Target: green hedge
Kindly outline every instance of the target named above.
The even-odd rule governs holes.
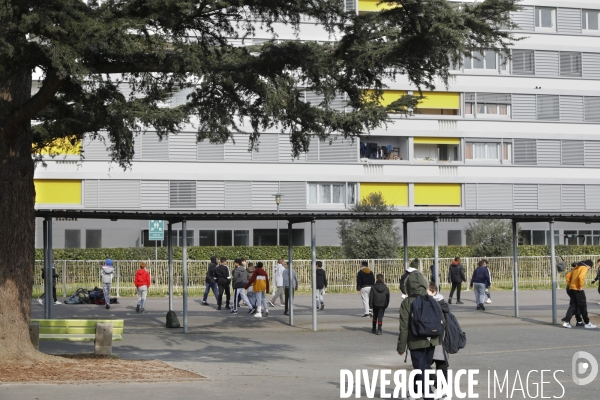
[[[274,260],[282,257],[287,259],[288,249],[284,246],[277,247],[273,246],[229,247],[188,247],[188,259],[193,260],[207,260],[213,255],[222,256],[232,259],[239,257],[257,260]],[[54,249],[53,253],[56,260],[99,260],[110,258],[117,260],[132,260],[155,259],[155,249],[150,247],[133,248],[74,249]],[[473,257],[473,246],[439,246],[439,258],[468,257]],[[556,247],[557,254],[566,255],[588,255],[600,254],[600,246],[561,246]],[[341,246],[317,246],[317,255],[318,259],[345,259]],[[549,246],[519,246],[519,256],[549,256]],[[409,248],[409,258],[424,258],[433,257],[433,246],[414,246]],[[295,246],[293,250],[294,259],[311,259],[311,248],[307,246]],[[167,259],[166,247],[158,248],[158,259],[163,260]],[[181,247],[174,247],[174,259],[181,259]],[[42,249],[36,249],[36,259],[43,259]],[[398,258],[402,258],[403,252],[401,246],[397,252]]]

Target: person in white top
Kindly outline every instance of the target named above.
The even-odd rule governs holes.
[[[284,306],[283,288],[284,284],[283,283],[283,271],[285,270],[284,263],[284,259],[279,259],[277,264],[274,269],[275,283],[277,290],[269,303],[270,306],[273,307],[275,306],[275,302],[279,296],[280,306]]]

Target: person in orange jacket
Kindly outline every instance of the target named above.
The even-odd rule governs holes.
[[[140,262],[140,269],[137,270],[134,279],[134,283],[137,288],[138,300],[136,308],[136,312],[140,313],[145,311],[145,303],[149,287],[150,287],[151,283],[150,275],[146,269],[148,265],[144,262]]]
[[[562,319],[564,328],[572,328],[570,321],[574,314],[580,314],[583,320],[584,321],[577,321],[576,326],[584,326],[584,328],[591,329],[596,328],[596,326],[590,323],[587,310],[587,303],[584,288],[584,283],[586,275],[593,265],[592,260],[585,260],[587,261],[578,262],[575,266],[566,276],[566,281],[568,289],[568,293],[570,300],[569,307],[566,316]]]

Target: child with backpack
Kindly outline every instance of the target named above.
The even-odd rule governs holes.
[[[141,261],[140,265],[140,269],[137,270],[134,279],[134,285],[136,286],[138,299],[136,309],[136,313],[145,312],[145,303],[147,295],[151,282],[150,275],[146,269],[147,267],[147,263]]]
[[[376,283],[372,288],[369,295],[369,307],[373,310],[372,325],[372,330],[371,332],[377,335],[382,335],[382,322],[385,310],[389,306],[390,295],[389,288],[385,285],[383,274],[376,274]]]
[[[442,344],[435,347],[433,357],[433,361],[437,371],[441,371],[446,380],[448,380],[448,368],[449,364],[448,359],[448,355],[444,347],[443,343],[446,333],[446,328],[441,336]],[[449,305],[445,301],[443,295],[437,291],[437,286],[434,281],[429,281],[428,294],[436,300],[444,315],[444,319],[447,320],[447,315],[450,311]],[[433,396],[437,399],[441,399],[446,398],[439,395]],[[437,388],[436,384],[433,385]]]

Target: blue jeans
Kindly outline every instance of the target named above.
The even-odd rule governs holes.
[[[474,283],[474,291],[476,303],[478,305],[483,304],[485,300],[485,293],[486,285],[483,283]]]
[[[430,347],[418,349],[410,350],[410,355],[413,367],[415,369],[421,370],[423,373],[415,376],[415,383],[420,379],[422,383],[422,389],[424,395],[426,393],[425,388],[425,376],[424,372],[430,369],[433,362],[433,358],[435,347],[431,345]],[[433,397],[429,398],[423,396],[425,400],[433,400]],[[416,390],[416,384],[415,386],[415,392]]]
[[[204,294],[203,298],[203,302],[206,302],[208,297],[209,291],[211,288],[212,290],[216,300],[218,301],[218,286],[216,282],[212,282],[214,283],[206,283],[206,285]]]

